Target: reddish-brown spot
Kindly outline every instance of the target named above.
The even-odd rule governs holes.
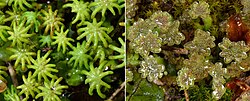
[[[230,89],[230,90],[234,90],[237,86],[235,82],[233,81],[229,81],[231,82],[226,83],[226,87]]]
[[[231,101],[235,101],[235,99],[237,99],[242,93],[250,90],[250,86],[245,82],[247,80],[242,79],[242,80],[235,78],[233,80],[226,83],[226,87],[230,89],[233,93],[233,95],[231,99],[233,100]]]
[[[247,45],[250,45],[250,31],[248,31],[245,35],[245,41]]]
[[[242,41],[242,40],[246,41],[246,40],[245,36],[248,31],[248,30],[247,26],[243,23],[240,15],[238,14],[234,15],[233,15],[229,18],[228,25],[228,38],[232,41]]]

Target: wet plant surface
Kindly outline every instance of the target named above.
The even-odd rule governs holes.
[[[126,91],[126,100],[131,101],[136,101],[142,98],[146,101],[154,100],[161,101],[177,101],[175,100],[184,101],[215,101],[213,100],[228,101],[234,100],[241,101],[245,101],[250,98],[249,91],[249,84],[248,80],[250,67],[249,66],[249,47],[249,30],[250,26],[249,19],[250,13],[248,0],[237,0],[233,1],[223,0],[152,0],[126,0],[126,29],[127,56],[126,79],[127,84]]]
[[[123,0],[1,0],[0,3],[0,86],[0,100],[3,101],[62,101],[96,101],[111,100],[118,101],[125,100],[124,92],[125,72],[125,25],[125,1]]]

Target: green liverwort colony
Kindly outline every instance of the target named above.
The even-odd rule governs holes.
[[[128,30],[128,34],[127,37],[130,42],[129,44],[134,51],[139,54],[143,57],[145,61],[141,61],[140,64],[141,68],[139,68],[137,72],[142,73],[142,78],[147,78],[150,82],[154,80],[162,77],[164,72],[165,68],[164,64],[158,59],[154,59],[154,55],[150,55],[149,56],[150,52],[155,53],[160,53],[161,51],[161,46],[165,45],[172,46],[175,44],[179,44],[186,38],[183,34],[178,31],[178,28],[180,23],[178,20],[174,21],[171,15],[167,12],[166,12],[158,11],[160,12],[156,12],[149,18],[151,19],[142,20],[144,19],[139,19],[139,21],[134,23]]]
[[[61,101],[61,100],[65,101],[76,100],[80,101],[88,99],[89,100],[101,100],[108,99],[112,100],[121,99],[125,99],[124,92],[116,93],[116,89],[125,82],[125,45],[125,28],[123,23],[125,22],[125,0],[0,0],[0,87],[0,100],[3,101]],[[122,88],[124,91],[124,86]]]
[[[166,1],[156,0],[147,1],[141,0],[126,0],[126,23],[127,62],[126,69],[127,95],[126,99],[129,100],[139,99],[143,96],[148,100],[153,98],[156,91],[151,91],[154,89],[164,89],[161,94],[159,90],[158,97],[153,100],[161,101],[165,100],[170,101],[174,100],[183,101],[209,100],[210,101],[219,100],[228,101],[232,100],[245,101],[239,99],[249,99],[249,79],[242,79],[250,77],[249,72],[250,68],[249,59],[249,30],[250,26],[249,19],[249,0],[226,1],[220,0],[164,0]],[[159,85],[155,88],[143,89],[144,93],[140,92],[143,87],[143,83],[146,78],[148,85]],[[165,97],[159,97],[163,92]],[[232,40],[235,36],[238,40]],[[240,88],[241,92],[237,92]],[[245,89],[243,85],[247,86]]]

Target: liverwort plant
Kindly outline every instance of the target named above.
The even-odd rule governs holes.
[[[246,46],[245,42],[241,41],[237,42],[232,42],[227,38],[223,38],[223,42],[218,44],[219,46],[222,50],[219,55],[224,58],[225,63],[230,63],[233,59],[236,62],[240,63],[243,60],[241,59],[245,59],[247,58],[247,54],[246,51],[247,53],[250,49],[248,46]]]
[[[150,19],[145,19],[147,20],[140,19],[131,26],[128,30],[128,38],[131,42],[130,41],[131,46],[135,51],[135,52],[140,54],[145,57],[149,55],[150,51],[154,53],[160,53],[161,51],[161,46],[167,44],[168,46],[172,46],[176,44],[178,45],[179,44],[185,39],[184,35],[178,31],[178,28],[180,23],[178,20],[174,21],[171,15],[167,12],[166,12],[158,11],[160,12],[155,12],[151,17],[150,15]],[[144,41],[144,40],[148,40],[149,41]]]
[[[210,13],[209,4],[207,2],[203,1],[198,1],[200,2],[193,2],[193,4],[189,7],[191,8],[188,13],[189,13],[190,17],[193,19],[198,19],[196,18],[201,17],[203,21],[204,25],[204,30],[207,30],[211,27],[212,23],[212,19],[210,15]],[[197,24],[198,26],[200,25],[198,24]]]
[[[174,100],[189,101],[201,100],[216,101],[230,101],[228,100],[236,101],[249,98],[249,83],[245,82],[249,80],[249,72],[250,68],[249,59],[249,24],[249,7],[248,0],[239,0],[242,2],[230,1],[210,1],[198,0],[156,1],[158,0],[149,1],[127,0],[126,5],[132,8],[126,8],[127,12],[126,18],[127,36],[126,45],[127,62],[126,66],[127,86],[127,100],[130,101],[141,99],[148,100],[170,101]],[[158,84],[159,90],[150,92],[149,91],[155,88],[147,89],[150,85]],[[157,96],[164,95],[164,98],[154,98],[154,95],[162,90],[165,92],[157,95]],[[161,58],[162,62],[157,61],[157,58]],[[146,81],[147,85],[143,86],[144,81]]]
[[[190,5],[191,10],[190,8],[189,12],[190,16],[194,19],[197,19],[199,17],[204,18],[208,15],[210,14],[209,4],[208,3],[204,1],[199,1],[201,2],[193,2],[192,5]]]
[[[183,62],[183,67],[178,73],[177,82],[178,80],[178,85],[182,87],[182,89],[187,89],[192,86],[194,85],[194,81],[196,80],[200,80],[208,76],[207,68],[208,70],[208,68],[211,64],[211,62],[204,57],[205,56],[194,54],[192,54],[189,59],[185,59]]]
[[[211,52],[211,48],[215,47],[215,42],[214,44],[215,38],[214,36],[210,36],[210,33],[208,32],[206,32],[202,30],[199,29],[195,31],[194,39],[191,41],[187,42],[184,46],[185,49],[189,50],[189,53],[193,54],[196,53],[200,55],[209,56]]]
[[[155,23],[157,25],[159,32],[158,30],[159,36],[160,37],[162,38],[162,42],[163,44],[167,44],[169,46],[173,46],[174,44],[178,44],[177,45],[181,43],[185,38],[185,37],[181,32],[180,34],[178,27],[179,29],[180,22],[177,20],[174,21],[174,20],[171,15],[167,12],[157,11],[159,12],[156,12],[150,16],[150,20],[153,21],[150,23]]]
[[[162,59],[158,57],[153,57],[155,56],[151,55],[147,57],[146,56],[145,61],[141,61],[140,66],[142,67],[138,69],[138,72],[142,74],[141,77],[143,78],[147,78],[148,81],[153,82],[151,81],[156,80],[162,77],[163,75],[164,69],[165,71],[165,67],[162,63]]]
[[[227,69],[226,68],[222,68],[223,64],[219,62],[216,63],[210,67],[208,73],[213,77],[212,84],[213,82],[212,87],[214,91],[212,93],[213,98],[217,100],[219,100],[223,95],[226,91],[226,89],[224,85],[224,84],[226,81],[224,78],[225,74],[227,73]]]
[[[136,15],[136,11],[140,8],[136,5],[139,1],[135,0],[126,0],[125,4],[126,2],[126,16],[127,18],[131,18],[135,16]]]
[[[141,36],[141,35],[145,35],[151,32],[153,32],[153,30],[156,26],[156,25],[155,23],[151,23],[150,20],[145,20],[140,18],[139,20],[138,18],[138,21],[133,23],[133,26],[129,27],[127,31],[127,39],[132,42],[136,40],[135,39]]]
[[[141,54],[141,55],[146,57],[147,56],[149,55],[150,51],[154,53],[159,53],[161,50],[160,46],[161,48],[162,39],[160,37],[159,38],[157,34],[149,33],[147,35],[143,36],[141,36],[131,44],[132,46],[135,50],[135,52]]]

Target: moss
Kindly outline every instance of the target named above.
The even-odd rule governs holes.
[[[29,72],[27,79],[24,75],[22,76],[24,84],[21,85],[17,87],[17,89],[21,89],[21,92],[19,92],[19,95],[25,94],[25,98],[22,100],[27,101],[29,99],[29,95],[32,95],[30,96],[35,97],[35,92],[38,93],[40,93],[40,89],[39,91],[38,88],[37,88],[39,84],[37,83],[35,78],[33,77],[32,76],[32,72]]]
[[[11,87],[7,89],[8,90],[4,92],[4,99],[7,101],[21,101],[17,93],[17,90],[12,84]]]
[[[123,75],[116,75],[125,71],[125,47],[124,36],[121,35],[125,31],[123,26],[116,26],[120,23],[124,23],[124,0],[107,0],[103,1],[97,0],[76,0],[72,1],[68,0],[59,1],[37,0],[0,0],[0,46],[2,47],[0,50],[0,80],[5,81],[0,84],[5,85],[14,85],[14,87],[6,87],[0,91],[5,92],[5,96],[0,96],[0,100],[4,99],[13,101],[26,100],[60,101],[66,99],[74,100],[79,93],[77,92],[86,93],[85,99],[78,97],[75,99],[82,100],[87,99],[97,101],[94,99],[102,100],[106,98],[103,96],[111,96],[119,86],[125,80]],[[101,67],[100,71],[109,74],[102,82],[109,82],[109,87],[99,87],[98,83],[104,78],[98,79],[93,79],[92,76],[88,76],[88,73],[85,74],[81,71],[90,71],[98,70],[98,67]],[[83,82],[90,83],[91,86],[85,86]],[[124,96],[117,96],[114,98],[124,99]],[[93,92],[94,87],[98,88],[97,93]],[[98,72],[96,76],[100,76],[104,74]],[[93,86],[92,82],[98,84]],[[108,72],[103,71],[105,66],[105,68]],[[106,91],[99,92],[104,89]],[[90,94],[86,94],[89,90]],[[81,89],[74,89],[78,87]],[[92,66],[90,69],[90,63]]]
[[[100,97],[105,98],[106,96],[102,93],[101,92],[101,88],[102,86],[107,88],[111,88],[111,86],[106,83],[107,82],[102,81],[102,78],[108,75],[113,74],[113,72],[111,71],[104,71],[104,69],[103,69],[105,64],[108,62],[105,61],[103,62],[102,62],[98,68],[94,68],[93,63],[90,63],[90,71],[83,70],[82,73],[83,74],[87,76],[87,79],[85,80],[85,84],[89,83],[90,87],[89,90],[89,94],[92,95],[93,95],[93,91],[95,88],[97,92]]]
[[[83,38],[83,37],[87,37],[87,41],[88,40],[85,47],[88,48],[90,46],[91,42],[94,42],[94,48],[96,49],[98,45],[99,40],[101,40],[103,43],[104,47],[108,47],[108,41],[110,44],[111,40],[111,39],[108,34],[110,34],[108,33],[112,31],[109,31],[109,28],[105,27],[102,26],[103,22],[104,21],[97,22],[97,19],[94,18],[92,23],[90,22],[86,22],[84,23],[88,26],[86,27],[85,27],[78,29],[78,33],[80,33],[80,34],[77,38],[77,40],[79,40]]]
[[[13,66],[17,67],[20,62],[22,65],[22,69],[24,70],[26,69],[26,65],[25,63],[31,64],[32,55],[33,56],[37,55],[36,54],[36,53],[31,51],[31,49],[27,48],[28,46],[26,45],[21,46],[23,47],[12,48],[8,48],[8,50],[14,53],[14,54],[9,57],[10,60],[16,60],[15,63],[15,65]]]
[[[118,0],[99,0],[101,1],[91,2],[89,6],[89,7],[94,9],[91,15],[91,18],[94,18],[97,12],[101,11],[102,15],[102,17],[105,17],[105,14],[107,9],[114,15],[116,14],[113,8],[114,7],[117,9],[119,14],[121,14],[121,8],[124,6],[120,6],[118,3]]]
[[[115,47],[117,46],[109,45],[109,48],[115,51],[119,52],[120,55],[111,56],[107,57],[112,60],[117,60],[124,61],[122,63],[118,65],[113,68],[111,68],[112,70],[124,67],[126,63],[125,62],[125,56],[126,58],[125,49],[125,43],[122,38],[118,38],[119,41],[122,46],[120,47],[122,48]]]
[[[55,30],[58,31],[61,29],[58,27],[65,25],[61,22],[65,20],[64,19],[60,17],[58,17],[57,12],[58,14],[58,10],[55,10],[53,13],[52,8],[53,7],[49,6],[48,11],[48,12],[44,10],[41,10],[41,12],[43,16],[42,15],[42,19],[44,22],[42,24],[43,27],[45,27],[45,29],[44,33],[47,34],[50,29],[50,35],[53,36],[54,34],[54,32]]]
[[[80,25],[81,24],[86,20],[84,19],[89,19],[90,17],[89,11],[90,13],[90,11],[88,7],[89,3],[87,1],[86,3],[83,1],[73,0],[73,3],[69,3],[64,5],[63,8],[71,7],[72,10],[71,11],[77,14],[76,17],[72,22],[72,24],[76,23],[78,20],[82,20],[81,21]]]
[[[35,34],[29,34],[27,33],[29,29],[30,29],[32,25],[30,25],[26,27],[25,27],[24,23],[25,25],[25,20],[20,23],[16,22],[18,23],[14,22],[13,27],[11,31],[8,31],[8,33],[10,36],[9,35],[8,40],[13,40],[11,46],[20,46],[23,44],[21,43],[25,43],[28,44],[29,42],[29,40],[28,39]]]
[[[85,48],[86,42],[85,40],[82,44],[79,43],[78,42],[76,47],[73,47],[73,51],[70,51],[69,54],[72,55],[72,58],[70,58],[69,63],[73,63],[71,62],[76,61],[72,64],[74,64],[74,67],[81,67],[85,66],[83,67],[87,68],[89,67],[88,62],[90,60],[92,60],[92,58],[88,53],[89,49]]]
[[[66,51],[67,46],[71,47],[72,48],[73,48],[72,44],[69,42],[73,42],[75,41],[71,38],[68,38],[67,35],[69,31],[68,28],[64,33],[63,29],[64,31],[64,27],[62,25],[61,30],[60,32],[55,31],[56,34],[57,35],[51,38],[56,40],[50,44],[53,45],[57,44],[57,51],[60,51],[61,50],[61,46],[63,51],[61,52],[65,53]]]
[[[69,87],[65,85],[61,85],[60,82],[63,78],[61,77],[59,78],[55,81],[55,79],[53,79],[50,81],[46,81],[44,82],[44,86],[39,86],[38,89],[39,89],[43,92],[38,93],[35,98],[38,99],[36,98],[42,97],[48,101],[60,101],[60,97],[59,99],[58,95],[61,95],[63,91],[63,89],[67,89]]]

